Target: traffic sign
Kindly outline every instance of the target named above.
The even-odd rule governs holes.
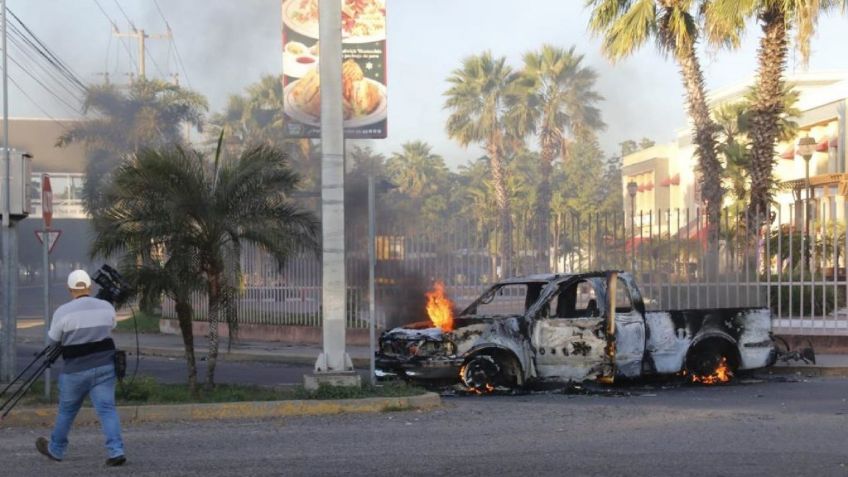
[[[61,230],[51,230],[36,230],[35,234],[40,243],[44,244],[44,235],[47,235],[48,245],[48,253],[51,253],[62,232]]]
[[[42,174],[42,213],[45,229],[49,229],[51,225],[53,212],[52,208],[53,202],[52,188],[49,175],[45,173],[46,174]]]

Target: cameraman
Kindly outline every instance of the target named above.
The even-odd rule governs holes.
[[[49,441],[43,437],[36,439],[36,449],[55,462],[63,459],[68,443],[67,436],[85,397],[89,396],[101,423],[108,455],[106,466],[120,466],[126,462],[121,434],[119,417],[115,405],[115,394],[116,376],[114,359],[115,347],[110,331],[116,326],[116,310],[110,303],[90,296],[91,278],[84,270],[75,270],[68,276],[68,287],[73,300],[61,306],[55,311],[48,335],[52,344],[61,343],[64,368],[59,377],[59,406],[55,425]]]

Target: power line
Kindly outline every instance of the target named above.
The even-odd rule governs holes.
[[[16,65],[26,74],[29,76],[45,90],[70,109],[76,112],[79,112],[77,107],[75,107],[70,104],[60,95],[46,85],[37,77],[31,72],[11,56],[8,56],[8,59],[12,61]]]
[[[58,120],[47,112],[44,108],[29,95],[14,79],[11,75],[7,75],[9,79],[22,95],[26,98],[43,114],[49,118],[54,122],[67,131],[68,127],[62,122]]]
[[[8,12],[20,26],[24,31],[20,31],[15,25],[9,25],[12,30],[17,33],[22,40],[34,51],[42,57],[72,83],[83,91],[87,89],[86,85],[81,81],[78,74],[74,71],[60,58],[16,15],[11,10],[7,8]]]
[[[191,83],[189,79],[188,75],[177,46],[171,27],[160,6],[158,0],[152,0],[160,16],[164,22],[166,26],[168,32],[171,33],[171,44],[174,50],[178,65],[182,72],[186,82],[189,88],[191,87]]]
[[[19,42],[19,40],[12,35],[10,35],[9,40],[17,49],[21,53],[23,57],[29,60],[30,64],[38,68],[54,82],[71,96],[78,100],[77,94],[79,94],[79,90],[73,91],[69,86],[66,81],[61,81],[61,79],[55,76],[55,73],[49,70],[44,66],[35,60],[30,53],[29,54]]]
[[[121,6],[118,0],[114,0],[114,2],[129,24],[133,31],[134,31],[138,30],[132,21]]]
[[[102,6],[98,0],[94,0],[94,2],[101,12],[109,21],[113,28],[113,32],[119,32],[119,29],[116,23],[111,17],[105,10]],[[136,63],[133,57],[131,50],[123,38],[119,36],[119,40],[124,47],[131,61],[132,67],[137,70]]]
[[[38,59],[45,59],[43,52],[19,31],[13,25],[9,25],[9,38],[14,46],[34,65],[38,66],[47,75],[72,95],[85,94],[87,88],[75,77],[69,74],[67,70],[62,69],[57,66],[55,62],[48,60],[46,65]],[[34,51],[36,56],[32,56]]]
[[[158,2],[158,0],[153,0],[155,6],[157,10],[164,22],[168,30],[172,30]]]

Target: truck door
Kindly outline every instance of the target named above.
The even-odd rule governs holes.
[[[616,374],[627,377],[639,377],[641,373],[646,340],[644,316],[633,305],[634,301],[631,296],[627,283],[621,277],[616,277],[615,295],[614,299],[615,307],[615,334],[616,338],[615,357]]]
[[[539,377],[575,381],[581,381],[608,374],[610,366],[605,349],[607,344],[605,330],[606,321],[598,302],[603,299],[603,278],[586,278],[564,282],[541,308],[533,324],[531,342],[535,356],[536,370]]]

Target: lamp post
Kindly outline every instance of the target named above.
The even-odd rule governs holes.
[[[635,252],[635,199],[638,189],[638,184],[634,181],[629,181],[626,187],[631,200],[631,263],[632,273],[635,273],[636,269]]]
[[[810,205],[812,197],[812,190],[809,177],[810,161],[815,151],[816,143],[815,139],[809,136],[805,136],[799,140],[797,148],[798,155],[801,155],[805,162],[805,181],[807,192],[805,204],[804,241],[804,264],[806,269],[810,271],[810,235],[809,231],[810,227],[810,216],[811,214]]]

